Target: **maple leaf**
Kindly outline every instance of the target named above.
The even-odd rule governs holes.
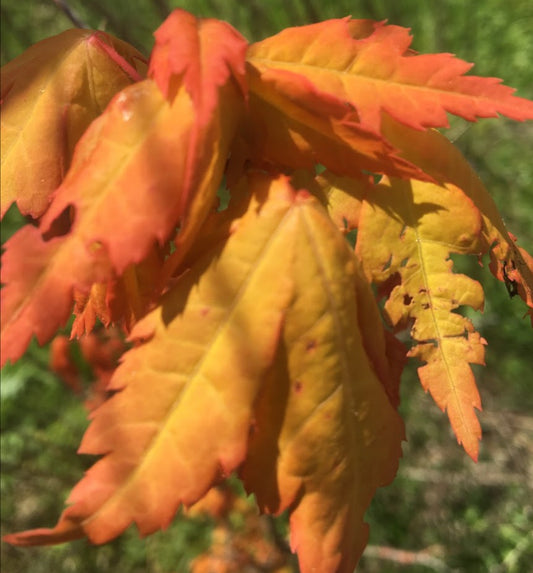
[[[490,269],[492,273],[516,294],[520,296],[528,306],[530,314],[533,309],[533,259],[527,251],[517,245],[515,237],[507,230],[494,200],[468,162],[457,148],[445,137],[436,131],[418,132],[407,130],[390,118],[384,115],[384,130],[388,139],[400,150],[400,154],[417,164],[436,179],[444,183],[448,182],[460,188],[480,212],[482,223],[479,247],[479,254],[489,253],[491,258]]]
[[[95,248],[92,253],[88,253],[84,243],[75,237],[69,238],[57,237],[44,241],[38,228],[28,225],[18,231],[5,245],[6,250],[2,258],[2,281],[7,285],[2,288],[1,309],[1,359],[3,365],[8,360],[13,361],[21,357],[34,334],[39,343],[43,344],[49,340],[61,325],[67,321],[72,311],[73,291],[74,287],[104,281],[111,272],[108,262],[103,255],[102,249]]]
[[[63,34],[46,44],[46,58],[33,51],[5,71],[6,165],[27,166],[27,179],[9,167],[3,211],[16,199],[21,209],[39,219],[37,227],[25,226],[8,241],[3,261],[2,318],[2,361],[20,358],[33,334],[43,344],[75,310],[73,337],[89,333],[97,320],[130,331],[132,346],[116,369],[115,359],[123,350],[122,337],[83,336],[79,345],[98,375],[91,420],[79,452],[102,456],[74,489],[56,526],[6,536],[7,541],[21,545],[50,544],[87,536],[95,543],[108,542],[134,522],[143,536],[167,526],[181,504],[189,506],[209,497],[207,492],[236,470],[265,512],[290,514],[291,546],[298,553],[302,572],[352,573],[366,543],[369,529],[362,519],[376,488],[393,480],[401,453],[404,426],[396,410],[406,350],[393,334],[409,326],[413,343],[407,355],[424,362],[418,370],[422,385],[447,412],[459,443],[476,460],[481,430],[474,410],[482,408],[470,364],[483,364],[485,342],[468,319],[455,312],[460,306],[483,307],[483,292],[477,281],[454,273],[450,253],[491,255],[490,270],[527,304],[533,321],[533,259],[507,230],[491,198],[459,152],[441,134],[425,128],[447,125],[447,112],[472,120],[504,114],[518,120],[533,118],[533,105],[493,78],[464,76],[471,66],[449,54],[420,56],[410,49],[409,30],[366,20],[339,19],[288,30],[250,46],[229,24],[175,10],[156,32],[146,80],[140,82],[134,50],[98,32]],[[65,338],[54,343],[54,365],[76,389],[78,383]],[[224,177],[231,195],[229,209],[217,212],[217,194]],[[384,329],[370,282],[385,299],[384,312],[390,328]],[[26,158],[41,153],[43,134],[50,132],[54,145],[31,163]],[[61,94],[53,101],[39,90],[49,84]],[[96,64],[98,88],[83,82]],[[357,230],[355,254],[343,236]],[[36,102],[34,108],[21,94],[26,88]],[[377,184],[372,173],[387,174]]]
[[[140,79],[146,68],[143,56],[131,46],[102,32],[75,29],[67,31],[37,43],[17,58],[2,67],[1,78],[2,89],[1,128],[2,133],[1,194],[1,217],[14,200],[22,213],[37,218],[48,208],[52,193],[61,182],[70,164],[75,144],[92,121],[100,115],[112,97],[129,84]]]
[[[244,460],[252,408],[264,373],[274,356],[284,311],[292,295],[290,269],[296,254],[292,245],[298,230],[294,192],[283,179],[271,186],[269,180],[254,184],[257,196],[242,219],[234,222],[233,231],[227,241],[202,257],[162,300],[160,306],[135,326],[132,338],[149,340],[126,354],[108,389],[119,392],[96,411],[80,448],[81,453],[108,454],[95,465],[73,491],[69,499],[72,504],[64,513],[54,530],[38,530],[8,537],[8,541],[21,544],[53,543],[87,534],[93,542],[102,543],[116,536],[134,521],[143,535],[168,525],[180,503],[193,504],[222,476],[230,473]],[[263,289],[274,277],[278,280],[276,289]]]
[[[83,391],[82,383],[79,369],[72,357],[71,350],[71,346],[70,342],[66,336],[58,335],[52,341],[50,345],[50,349],[49,366],[51,371],[58,375],[63,382],[76,394],[81,395]]]
[[[206,515],[215,521],[211,544],[208,551],[194,559],[190,566],[191,573],[212,573],[216,571],[239,573],[250,568],[267,571],[271,573],[291,573],[293,569],[288,564],[290,558],[288,553],[274,535],[268,520],[257,512],[257,506],[252,498],[246,499],[236,494],[227,483],[210,489],[205,496],[184,513],[188,516],[197,516]],[[236,515],[245,522],[236,524],[232,517]]]
[[[514,90],[501,84],[501,80],[463,75],[473,66],[449,54],[418,55],[409,49],[411,38],[407,29],[378,22],[361,21],[344,18],[284,30],[276,35],[250,46],[247,59],[261,75],[276,79],[276,89],[284,94],[293,94],[295,83],[305,81],[307,90],[328,101],[332,96],[349,108],[353,108],[362,127],[380,133],[382,111],[386,112],[402,124],[415,129],[448,126],[446,112],[452,113],[473,122],[479,117],[495,117],[502,114],[516,120],[533,119],[533,102],[513,95]]]
[[[104,329],[100,329],[97,333],[93,332],[82,338],[79,342],[70,340],[65,336],[59,335],[54,338],[50,346],[50,369],[54,372],[78,395],[86,394],[84,405],[88,411],[92,411],[109,397],[107,387],[112,375],[118,364],[118,359],[126,349],[123,335],[114,328]],[[78,363],[73,359],[72,346],[77,346],[84,360],[90,367],[94,377],[89,388],[85,390],[83,384],[83,376]]]
[[[208,191],[202,189],[202,172],[198,167],[200,149],[205,156],[204,146],[211,148],[211,141],[215,134],[208,129],[213,120],[213,116],[219,115],[219,121],[227,114],[234,121],[223,124],[228,131],[235,121],[228,87],[232,92],[236,88],[244,100],[247,96],[247,85],[245,79],[245,58],[247,42],[230,24],[214,19],[198,19],[186,11],[178,9],[173,11],[155,34],[156,44],[152,53],[148,72],[169,101],[173,101],[181,86],[187,91],[196,114],[191,138],[192,146],[187,158],[181,201],[181,209],[183,213],[193,190],[201,205],[212,204],[213,186],[207,186]],[[201,223],[205,218],[205,206],[201,217],[193,205],[190,220]],[[217,149],[213,147],[213,154],[217,160]],[[225,114],[221,114],[219,107],[225,107]],[[227,158],[227,152],[223,157],[224,163]],[[220,181],[220,175],[214,179]]]
[[[241,472],[246,487],[255,494],[261,509],[275,513],[290,510],[292,549],[298,553],[302,572],[352,572],[366,544],[368,527],[363,523],[363,516],[377,487],[392,481],[397,468],[404,425],[390,402],[377,370],[391,382],[384,333],[374,298],[347,243],[317,201],[308,200],[301,209],[297,248],[298,256],[293,265],[296,295],[285,317],[282,343],[273,369],[258,398],[247,457]],[[367,344],[373,336],[372,350],[367,353]]]
[[[255,66],[255,59],[248,56],[248,77],[250,101],[249,136],[251,157],[256,161],[266,161],[296,169],[313,169],[315,164],[322,164],[337,174],[359,178],[362,170],[388,173],[395,176],[428,178],[419,168],[397,156],[393,147],[380,136],[359,123],[356,115],[344,101],[321,91],[304,76],[287,71],[267,69],[260,72]]]
[[[163,263],[163,252],[155,245],[144,260],[135,265],[129,265],[121,276],[110,280],[106,283],[94,283],[88,293],[80,292],[74,292],[75,305],[74,310],[75,319],[71,329],[71,337],[79,337],[92,331],[98,318],[106,328],[112,324],[119,324],[125,332],[129,332],[135,323],[142,318],[159,293],[159,278]]]
[[[371,187],[371,177],[361,177],[355,178],[338,176],[327,170],[315,177],[316,186],[317,184],[319,189],[314,192],[321,200],[327,208],[329,216],[343,234],[346,234],[358,228],[360,212],[363,201]]]
[[[483,292],[480,284],[464,275],[453,274],[449,253],[479,253],[482,221],[479,211],[460,189],[452,185],[439,186],[426,182],[391,180],[384,178],[369,195],[362,208],[356,247],[368,277],[379,286],[399,276],[385,303],[385,312],[392,325],[399,328],[408,326],[412,320],[411,336],[415,344],[408,355],[418,357],[427,364],[418,370],[423,387],[430,392],[441,409],[446,409],[457,438],[472,458],[477,459],[481,430],[473,408],[481,409],[481,403],[469,363],[483,364],[485,341],[476,333],[470,320],[451,311],[463,305],[468,305],[479,311],[483,306]]]
[[[134,84],[117,94],[101,117],[94,121],[80,141],[67,176],[56,192],[53,203],[42,219],[40,229],[46,234],[66,210],[74,207],[75,214],[70,232],[46,243],[36,230],[21,230],[7,246],[7,264],[3,279],[7,285],[2,315],[3,362],[17,359],[23,352],[33,333],[42,344],[66,321],[73,302],[73,289],[87,293],[95,282],[106,282],[123,273],[130,264],[137,263],[147,256],[155,240],[165,244],[182,218],[187,218],[180,233],[181,250],[191,243],[201,224],[216,202],[216,194],[234,135],[244,108],[243,94],[235,86],[229,69],[225,75],[227,83],[218,90],[217,107],[202,108],[200,119],[196,115],[193,98],[181,88],[170,104],[152,79]],[[228,40],[220,34],[214,43],[211,36],[203,38],[209,53]],[[41,255],[32,259],[32,267],[20,273],[26,252],[32,249]],[[240,66],[244,69],[244,41],[240,39],[242,56]],[[236,36],[224,28],[232,43]],[[193,200],[186,213],[185,208],[189,199]],[[220,75],[212,81],[220,83]]]
[[[95,542],[107,542],[134,521],[143,535],[167,525],[181,502],[188,505],[198,501],[215,482],[244,463],[245,481],[272,512],[291,506],[292,547],[299,552],[303,572],[320,562],[324,571],[347,571],[354,566],[366,542],[367,528],[361,520],[375,489],[391,480],[397,467],[404,427],[387,394],[374,364],[381,362],[381,374],[390,375],[383,331],[369,287],[365,296],[356,283],[364,279],[355,257],[319,203],[307,192],[294,192],[285,179],[252,174],[249,184],[253,197],[244,216],[230,223],[228,239],[213,251],[205,253],[162,299],[161,306],[135,326],[132,338],[146,341],[128,353],[108,387],[117,393],[96,411],[79,451],[105,455],[72,492],[68,507],[54,530],[35,530],[7,537],[10,542],[24,545],[54,543],[86,534]],[[279,433],[281,459],[265,453],[255,436],[277,439],[271,431],[272,420],[264,414],[282,394],[287,400],[285,429]],[[258,481],[257,473],[265,462],[281,469],[273,481]],[[366,332],[377,328],[383,335],[374,338],[374,349],[367,355],[363,341]],[[358,302],[373,302],[375,323],[366,309],[358,313]],[[270,489],[279,490],[280,506],[269,506]],[[289,347],[289,368],[282,359]],[[276,289],[263,289],[276,278]],[[324,537],[325,542],[317,546],[314,537]]]
[[[182,83],[194,102],[194,107],[204,112],[206,120],[218,104],[217,89],[225,84],[229,77],[233,78],[245,96],[247,88],[244,78],[244,57],[247,45],[243,37],[228,23],[214,19],[199,19],[184,10],[175,9],[155,33],[156,47],[151,55],[149,73],[167,98],[173,99]]]

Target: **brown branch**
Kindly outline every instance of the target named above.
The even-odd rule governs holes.
[[[93,0],[85,0],[85,4],[96,14],[104,19],[106,23],[105,30],[109,32],[132,45],[136,46],[136,43],[132,35],[130,30],[126,24],[124,18],[119,18],[113,11],[109,9],[109,4],[103,3]]]
[[[303,0],[303,4],[306,14],[306,18],[309,23],[316,23],[321,21],[320,15],[313,4],[312,0]]]
[[[81,20],[73,11],[69,5],[68,6],[67,0],[52,0],[55,5],[60,9],[73,24],[78,28],[88,29],[90,27],[86,23]]]
[[[420,565],[429,567],[436,571],[450,571],[445,562],[431,554],[428,550],[414,551],[399,549],[386,546],[368,545],[363,554],[363,558],[375,558],[388,561],[391,561],[400,565],[410,566],[415,565]]]
[[[402,476],[413,481],[431,483],[464,484],[469,484],[490,487],[502,487],[510,485],[516,485],[528,487],[529,481],[529,476],[519,474],[512,472],[499,471],[489,464],[480,464],[474,468],[464,473],[449,471],[443,471],[438,469],[407,467],[402,470]]]
[[[158,12],[161,19],[161,20],[165,20],[167,18],[171,11],[171,9],[167,1],[168,0],[152,0],[152,4],[154,5]]]

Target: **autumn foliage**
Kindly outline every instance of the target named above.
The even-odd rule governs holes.
[[[106,543],[135,523],[142,536],[168,526],[180,506],[193,506],[232,473],[237,473],[264,513],[290,512],[291,548],[297,553],[302,572],[352,572],[368,540],[364,514],[377,488],[391,482],[397,470],[405,428],[397,412],[399,379],[407,357],[418,359],[421,385],[447,413],[458,440],[475,460],[481,433],[475,410],[482,406],[470,364],[483,364],[486,342],[458,307],[484,308],[481,284],[453,270],[450,254],[490,255],[490,271],[525,302],[525,310],[533,320],[533,260],[506,229],[492,198],[458,150],[436,128],[446,127],[448,112],[470,121],[501,114],[518,121],[533,119],[533,105],[496,79],[465,75],[471,66],[449,54],[420,55],[410,49],[409,30],[383,23],[345,18],[287,30],[251,45],[230,24],[177,11],[155,32],[155,45],[148,62],[134,48],[101,32],[71,30],[37,44],[2,69],[2,216],[14,202],[29,222],[6,243],[2,266],[2,362],[19,360],[34,335],[41,345],[51,340],[74,313],[71,335],[82,340],[88,358],[104,378],[79,452],[102,456],[77,484],[56,527],[8,535],[6,541],[21,545],[53,544],[86,536],[94,543]],[[64,354],[68,345],[62,337],[53,346],[54,367],[76,386],[75,374]],[[113,355],[127,347],[116,335],[103,343],[92,331],[103,327],[127,334],[129,347],[116,370]],[[406,348],[395,335],[407,330],[411,339]],[[229,190],[229,206],[223,209],[218,196]],[[345,238],[357,234],[354,249]]]

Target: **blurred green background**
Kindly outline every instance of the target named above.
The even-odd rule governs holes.
[[[406,421],[408,438],[396,483],[379,491],[366,517],[371,525],[370,545],[357,570],[364,573],[442,571],[504,573],[529,573],[533,559],[533,394],[530,390],[533,377],[533,330],[523,318],[524,307],[516,297],[510,300],[505,287],[474,261],[456,259],[457,265],[483,283],[487,299],[484,313],[469,315],[488,342],[486,367],[475,368],[485,410],[480,416],[484,434],[479,464],[474,464],[461,450],[450,431],[447,419],[421,390],[413,364],[405,371],[401,409]],[[75,20],[127,40],[148,55],[152,44],[152,33],[172,7],[183,7],[198,15],[226,19],[253,42],[289,26],[348,15],[379,20],[412,28],[414,49],[424,52],[451,52],[475,64],[474,74],[499,77],[524,97],[533,98],[533,4],[528,0],[299,0],[208,0],[186,1],[164,0],[39,0],[1,0],[1,57],[2,65],[39,40],[73,26],[62,5],[70,7]],[[23,360],[2,370],[1,428],[2,432],[1,517],[2,533],[55,524],[67,493],[91,462],[74,454],[87,423],[82,403],[47,369],[47,350],[33,345]],[[3,573],[94,572],[187,572],[189,559],[208,547],[213,523],[208,519],[187,520],[179,516],[169,530],[140,541],[133,529],[111,544],[96,548],[83,541],[50,548],[21,549],[1,544]],[[455,119],[447,135],[461,148],[491,191],[509,228],[527,250],[533,252],[533,126],[500,119],[471,124]],[[17,228],[21,219],[12,209],[2,224],[2,242]]]

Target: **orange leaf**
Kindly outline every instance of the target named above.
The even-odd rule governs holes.
[[[474,329],[470,320],[451,311],[463,305],[469,305],[478,310],[483,308],[483,292],[480,284],[464,275],[453,274],[449,253],[480,253],[482,220],[479,211],[460,189],[450,184],[443,186],[418,181],[406,182],[385,179],[368,195],[362,209],[356,247],[368,277],[379,286],[397,275],[399,284],[393,287],[385,306],[385,311],[393,326],[402,328],[414,321],[411,331],[411,336],[415,344],[408,355],[417,357],[428,364],[419,369],[420,380],[424,388],[430,392],[441,409],[446,409],[458,440],[473,459],[477,459],[481,430],[473,408],[481,408],[479,395],[469,363],[483,364],[485,342]]]
[[[98,318],[106,328],[111,324],[110,312],[107,302],[107,296],[108,288],[112,288],[114,282],[110,280],[108,284],[102,283],[94,283],[89,292],[74,291],[74,311],[75,318],[71,330],[71,334],[72,338],[78,338],[91,332],[95,325]]]
[[[50,346],[50,351],[49,366],[50,370],[59,376],[62,380],[74,393],[79,394],[83,393],[83,388],[81,380],[81,375],[78,367],[73,359],[71,352],[71,344],[69,340],[66,336],[59,335],[54,338]]]
[[[199,19],[184,10],[175,9],[155,33],[156,43],[151,56],[148,75],[152,77],[166,98],[172,103],[182,86],[191,100],[196,115],[191,137],[193,148],[187,159],[181,201],[182,213],[191,198],[190,193],[202,180],[197,164],[198,158],[196,154],[205,146],[212,149],[215,154],[218,150],[212,147],[212,139],[216,135],[205,130],[212,122],[214,117],[224,117],[219,108],[226,107],[225,113],[233,120],[235,111],[230,109],[232,104],[230,100],[235,89],[244,100],[248,94],[245,79],[245,58],[247,45],[246,41],[235,29],[225,22],[214,19]],[[198,220],[197,213],[191,219]]]
[[[111,98],[119,91],[131,83],[138,80],[145,69],[144,58],[133,47],[102,32],[75,29],[67,31],[37,43],[20,56],[3,67],[1,76],[2,92],[1,129],[2,133],[1,196],[1,216],[15,200],[21,212],[37,218],[46,210],[51,199],[51,194],[61,182],[69,166],[75,145],[92,120],[101,114]]]
[[[81,338],[80,342],[69,341],[66,336],[59,335],[54,338],[50,346],[50,367],[76,394],[81,394],[85,391],[82,383],[83,377],[73,357],[71,349],[74,345],[78,346],[85,361],[91,368],[94,377],[88,393],[88,397],[85,401],[85,406],[90,412],[98,406],[108,397],[107,388],[110,379],[118,364],[118,359],[124,352],[126,348],[123,338],[117,330],[111,328],[106,330],[100,330],[96,333],[92,333]]]
[[[336,174],[353,177],[361,177],[361,171],[382,172],[401,177],[412,177],[427,179],[421,170],[409,162],[396,156],[394,148],[380,136],[359,123],[357,116],[345,101],[321,91],[308,79],[296,73],[268,68],[261,70],[255,67],[255,58],[248,64],[248,78],[250,93],[249,136],[251,140],[252,158],[258,162],[267,160],[276,164],[293,168],[312,170],[316,164],[322,164]]]
[[[499,79],[463,76],[472,66],[450,54],[418,55],[408,49],[412,40],[407,29],[377,22],[372,25],[368,22],[347,18],[327,21],[312,25],[286,29],[274,36],[252,45],[248,53],[248,61],[262,74],[277,72],[278,90],[285,93],[292,91],[294,81],[288,74],[299,74],[311,82],[325,96],[334,96],[348,107],[353,106],[362,125],[379,134],[382,112],[387,112],[396,120],[414,129],[447,126],[447,111],[473,122],[479,117],[495,117],[502,114],[516,120],[533,119],[533,102],[514,96],[512,89],[502,85]]]
[[[2,258],[2,280],[7,284],[2,288],[1,309],[1,359],[3,365],[8,360],[15,361],[23,354],[33,334],[41,345],[49,340],[60,326],[64,325],[72,311],[73,299],[73,289],[104,280],[111,272],[101,249],[95,248],[90,253],[78,237],[57,237],[44,241],[38,229],[28,224],[17,232],[5,245],[6,251]]]
[[[136,325],[132,338],[149,340],[127,353],[108,389],[118,392],[97,410],[80,448],[83,453],[106,454],[74,489],[69,499],[71,506],[64,513],[55,529],[7,536],[7,541],[25,545],[62,541],[82,531],[95,543],[107,542],[135,521],[143,536],[168,525],[180,503],[193,504],[217,481],[234,470],[244,460],[252,409],[263,377],[275,354],[284,312],[292,293],[290,267],[295,256],[294,243],[299,229],[295,195],[284,179],[272,182],[264,177],[251,182],[256,195],[243,218],[235,223],[229,239],[201,258],[162,300],[160,306]],[[274,281],[277,288],[264,289]]]
[[[227,23],[216,19],[198,19],[193,15],[181,9],[175,9],[155,33],[156,44],[150,59],[149,76],[153,78],[167,99],[173,100],[182,82],[189,94],[197,111],[202,110],[209,116],[218,103],[217,89],[226,84],[231,77],[240,88],[243,96],[246,96],[245,69],[244,60],[247,47],[246,40],[232,27]]]
[[[88,392],[88,395],[84,403],[86,409],[90,412],[94,410],[104,402],[109,396],[108,389],[109,383],[118,365],[120,358],[127,348],[123,337],[120,332],[113,328],[105,329],[82,337],[79,342],[79,346],[83,357],[86,362],[91,368],[94,378]]]
[[[198,119],[191,99],[185,89],[180,89],[171,105],[151,79],[127,87],[114,98],[102,116],[95,120],[79,142],[69,173],[57,191],[53,202],[42,220],[41,228],[45,234],[68,207],[74,207],[74,220],[70,233],[44,243],[36,230],[31,231],[34,244],[22,237],[12,239],[9,260],[18,262],[9,265],[3,276],[7,286],[5,297],[10,299],[1,320],[17,335],[2,332],[2,342],[10,347],[2,356],[3,361],[20,357],[33,333],[43,344],[66,321],[73,301],[72,288],[88,294],[94,282],[106,282],[122,274],[127,266],[146,257],[155,240],[162,244],[172,236],[181,218],[186,217],[180,239],[183,250],[190,245],[202,223],[216,202],[216,194],[244,105],[241,93],[229,77],[228,84],[220,87],[218,104],[206,121],[205,109]],[[38,258],[31,255],[36,250],[43,254]],[[32,269],[25,261],[32,256]],[[225,43],[221,34],[214,43],[218,42]],[[96,256],[101,264],[95,267]],[[184,211],[188,199],[189,210]],[[213,42],[212,37],[203,40]]]
[[[107,327],[113,324],[121,326],[125,332],[129,332],[133,326],[146,312],[158,295],[159,277],[163,262],[162,250],[154,247],[143,261],[135,265],[129,265],[120,277],[110,280],[106,283],[94,283],[89,293],[78,292],[74,293],[75,304],[74,313],[76,317],[72,326],[71,337],[79,337],[92,331],[97,318]]]
[[[296,294],[284,322],[283,342],[279,349],[276,362],[256,402],[254,423],[250,437],[249,452],[241,472],[247,489],[255,494],[261,509],[278,514],[288,508],[290,514],[292,550],[297,551],[302,573],[314,571],[352,573],[367,541],[368,527],[362,519],[376,488],[393,480],[401,453],[400,443],[403,437],[403,423],[390,402],[375,369],[375,362],[381,363],[383,375],[390,376],[382,325],[373,296],[355,258],[348,245],[317,201],[310,197],[301,204],[297,249],[298,255],[293,264]],[[376,331],[373,351],[367,354],[365,338]]]

